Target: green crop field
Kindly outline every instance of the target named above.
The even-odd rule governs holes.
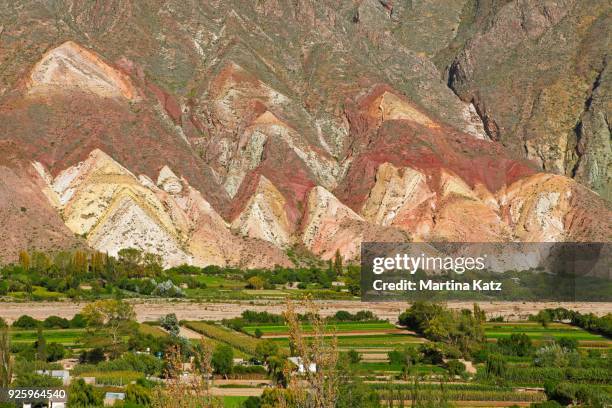
[[[384,373],[399,373],[402,368],[402,364],[393,364],[382,362],[362,362],[357,363],[354,367],[358,374],[366,376],[375,373],[381,374]],[[414,372],[422,375],[439,374],[445,373],[447,371],[438,366],[426,364],[419,364],[413,367]]]
[[[222,399],[224,408],[239,408],[242,406],[243,402],[247,400],[248,397],[240,396],[223,396]]]
[[[394,334],[372,335],[358,335],[344,336],[340,333],[338,336],[338,345],[341,349],[352,348],[385,349],[391,349],[400,346],[410,344],[416,344],[424,342],[425,340],[416,336],[408,334]],[[276,338],[271,339],[280,345],[288,347],[289,341],[287,338]]]
[[[551,338],[556,339],[564,337],[574,339],[581,342],[608,342],[612,347],[612,341],[600,335],[591,333],[577,327],[560,323],[553,323],[544,328],[540,323],[526,322],[524,323],[487,323],[485,327],[485,332],[488,339],[496,340],[500,338],[509,337],[515,333],[524,333],[532,339],[536,341],[545,340]]]
[[[149,334],[155,337],[162,338],[169,336],[170,335],[158,326],[147,324],[140,324],[139,327],[139,331],[144,334]]]
[[[197,322],[185,322],[186,327],[214,340],[228,344],[241,351],[249,355],[255,354],[255,349],[260,340],[254,338],[243,333],[238,332],[216,324],[196,321]]]
[[[373,331],[392,330],[397,328],[389,322],[366,322],[362,323],[356,322],[340,322],[327,325],[327,330],[334,331],[340,335],[344,332],[363,331]],[[253,335],[258,328],[264,335],[284,335],[288,334],[288,327],[285,325],[254,325],[244,327],[243,330],[247,333]],[[307,324],[306,324],[301,326],[305,333],[312,332],[312,326]]]
[[[60,343],[67,346],[77,344],[84,332],[84,329],[48,329],[43,331],[43,336],[48,343]],[[11,341],[15,343],[32,343],[36,341],[37,337],[37,330],[11,330]]]

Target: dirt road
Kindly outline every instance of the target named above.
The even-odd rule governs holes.
[[[138,320],[142,322],[147,321],[153,321],[168,313],[175,313],[180,320],[212,320],[217,321],[227,318],[237,317],[245,310],[266,311],[272,313],[281,313],[284,309],[284,303],[273,301],[251,301],[228,303],[201,303],[186,301],[148,300],[132,300]],[[479,304],[487,313],[488,317],[503,316],[511,320],[519,320],[544,308],[562,307],[585,313],[593,313],[600,315],[612,312],[612,303],[559,302],[480,302]],[[20,316],[26,314],[38,319],[43,319],[51,315],[55,315],[67,318],[71,318],[85,306],[86,302],[67,302],[0,302],[0,317],[12,322]],[[378,303],[370,302],[325,300],[317,302],[321,314],[326,316],[335,314],[339,310],[345,310],[354,313],[360,310],[369,310],[381,318],[395,321],[398,315],[408,307],[409,303],[399,302],[382,302]],[[448,302],[448,306],[454,309],[472,308],[472,302]]]

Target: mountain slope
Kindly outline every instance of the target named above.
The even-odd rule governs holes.
[[[400,241],[454,240],[469,241],[608,241],[612,236],[609,196],[609,69],[602,52],[608,14],[598,0],[591,9],[579,7],[577,2],[474,2],[470,1],[382,2],[371,0],[348,2],[312,1],[136,2],[117,0],[100,4],[71,0],[47,4],[31,1],[0,8],[3,25],[0,34],[0,144],[12,156],[4,163],[0,215],[9,221],[0,230],[14,247],[1,251],[5,259],[13,260],[21,247],[61,249],[80,245],[114,253],[126,245],[161,254],[168,264],[184,263],[256,266],[288,265],[287,250],[298,245],[326,259],[339,250],[345,258],[356,259],[363,240]],[[20,201],[30,201],[33,217],[21,221]],[[20,221],[28,225],[23,231],[12,226]]]

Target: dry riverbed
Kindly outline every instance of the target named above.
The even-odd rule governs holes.
[[[226,303],[202,303],[186,301],[170,301],[169,300],[131,300],[136,312],[138,321],[153,321],[168,313],[175,313],[180,320],[209,320],[218,321],[223,319],[237,317],[245,310],[266,311],[272,313],[280,313],[284,311],[284,303],[280,301],[251,301]],[[484,309],[489,317],[503,316],[510,320],[520,320],[525,318],[529,315],[545,308],[551,308],[562,307],[584,313],[593,313],[600,315],[612,312],[612,303],[566,302],[479,302],[480,307]],[[54,315],[67,318],[71,318],[85,306],[87,302],[0,302],[0,316],[6,320],[12,322],[20,316],[26,314],[38,319],[43,319],[49,316]],[[316,302],[320,308],[321,314],[326,316],[335,314],[339,310],[345,310],[353,313],[360,310],[369,310],[381,318],[394,321],[400,313],[406,309],[409,304],[404,302],[370,302],[327,300]],[[472,308],[472,302],[448,302],[448,306],[453,309]]]

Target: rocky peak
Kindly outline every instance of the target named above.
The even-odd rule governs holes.
[[[130,79],[125,74],[109,65],[97,54],[88,50],[72,41],[68,41],[48,51],[32,70],[27,83],[28,92],[32,94],[43,94],[47,92],[58,92],[75,91],[92,93],[102,97],[123,98],[130,100],[137,98],[137,92]]]

